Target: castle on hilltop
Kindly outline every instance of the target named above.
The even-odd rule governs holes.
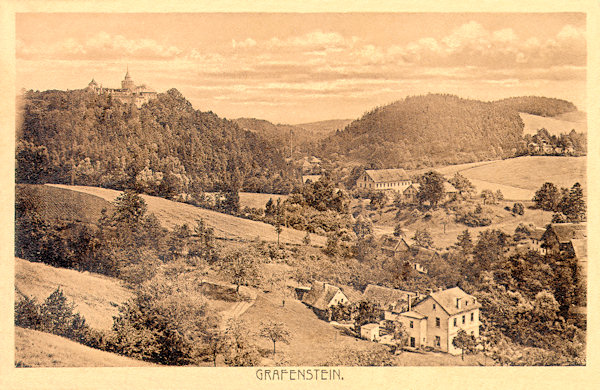
[[[105,88],[100,85],[93,79],[91,81],[85,89],[98,94],[106,93],[124,103],[129,103],[134,104],[139,108],[145,103],[157,97],[157,93],[153,90],[149,88],[144,84],[136,86],[127,69],[126,75],[121,82],[121,88]]]

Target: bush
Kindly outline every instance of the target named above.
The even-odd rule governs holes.
[[[512,209],[512,213],[518,215],[523,215],[525,210],[525,208],[523,204],[518,202],[516,203],[514,203]]]

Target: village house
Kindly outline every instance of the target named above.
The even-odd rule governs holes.
[[[581,240],[585,240],[587,236],[586,231],[586,223],[552,223],[546,230],[542,236],[543,246],[549,254],[567,253],[574,257],[575,255],[572,240],[580,239]]]
[[[414,301],[418,297],[418,293],[396,289],[370,284],[365,289],[363,293],[363,299],[371,303],[375,304],[384,311],[401,312],[407,310],[408,307],[411,301]]]
[[[418,183],[413,183],[407,187],[403,192],[403,198],[405,203],[413,204],[418,202],[417,195],[418,193],[420,188],[420,184]]]
[[[331,320],[331,312],[330,308],[339,304],[349,304],[350,300],[339,287],[323,282],[316,281],[312,283],[311,289],[303,294],[302,302],[313,310],[319,318],[329,321]]]
[[[361,338],[371,341],[379,341],[380,339],[380,325],[376,323],[367,323],[369,324],[362,325],[360,329],[360,334]]]
[[[408,334],[410,348],[419,348],[430,347],[436,350],[456,355],[461,353],[460,349],[453,347],[452,342],[461,328],[468,334],[479,338],[479,310],[480,306],[475,297],[465,293],[459,286],[445,290],[433,292],[407,310],[399,313],[390,311],[385,313],[385,321],[399,321]]]
[[[385,236],[382,243],[381,248],[382,253],[387,256],[392,257],[396,257],[401,254],[410,251],[410,245],[408,240],[403,237],[395,237]]]
[[[546,253],[546,249],[543,245],[544,241],[543,242],[543,237],[546,230],[547,229],[539,228],[535,228],[533,232],[532,231],[529,237],[530,242],[529,247],[529,248],[536,251],[542,255]]]
[[[404,169],[380,169],[378,170],[366,170],[358,179],[356,183],[357,188],[369,189],[370,190],[395,191],[401,193],[412,184],[412,181]]]

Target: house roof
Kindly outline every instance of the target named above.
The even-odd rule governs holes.
[[[376,329],[379,328],[380,325],[377,323],[369,323],[361,326],[361,329],[370,330]]]
[[[535,230],[530,234],[530,238],[538,240],[541,240],[546,230],[547,229],[539,228],[535,228]]]
[[[452,288],[430,294],[430,297],[434,299],[449,315],[454,315],[470,309],[481,307],[474,297],[466,293],[460,287],[454,287]],[[460,308],[456,307],[457,298],[461,300]],[[468,305],[465,303],[468,302]]]
[[[391,237],[387,236],[389,237],[385,237],[382,243],[382,248],[396,252],[401,250],[401,248],[410,248],[410,246],[403,237],[398,238],[396,237]]]
[[[411,247],[411,251],[415,260],[429,260],[440,255],[434,250],[426,248],[416,245],[412,245]]]
[[[420,188],[420,184],[418,183],[413,183],[402,192],[407,192],[411,187],[416,191],[418,192]]]
[[[403,181],[410,180],[410,178],[404,169],[381,169],[379,170],[366,170],[365,173],[375,182],[390,182]]]
[[[303,175],[302,178],[302,182],[305,183],[309,180],[314,183],[315,182],[317,182],[321,177],[321,175]]]
[[[571,241],[575,255],[576,258],[580,260],[586,260],[587,258],[587,240],[585,239],[573,239]]]
[[[443,184],[443,188],[445,193],[454,193],[459,191],[452,185],[452,184],[448,182],[444,182]]]
[[[558,240],[562,244],[567,243],[573,239],[581,239],[586,238],[586,224],[578,223],[555,223],[551,224],[548,230],[552,230],[555,234]]]
[[[364,291],[363,294],[364,299],[377,304],[382,308],[386,308],[391,305],[396,305],[400,301],[407,302],[407,295],[416,296],[416,293],[402,290],[389,288],[371,284],[369,284]]]
[[[331,301],[336,294],[341,291],[338,287],[322,282],[317,282],[317,281],[312,284],[311,290],[304,294],[303,301],[304,303],[310,306],[320,310],[325,310],[328,308]]]
[[[352,288],[348,286],[343,286],[339,288],[346,297],[347,297],[350,302],[360,302],[362,299],[362,293],[359,291]]]
[[[416,311],[412,310],[405,312],[399,314],[402,316],[418,319],[423,319],[427,318],[426,316]]]

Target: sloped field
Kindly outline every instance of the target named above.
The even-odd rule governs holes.
[[[524,123],[524,134],[536,134],[538,129],[545,128],[552,135],[558,135],[562,133],[568,133],[573,129],[580,133],[587,133],[587,123],[585,116],[581,117],[574,114],[568,113],[558,118],[543,117],[524,113],[519,113]]]
[[[266,241],[277,242],[277,234],[274,226],[265,223],[244,219],[182,203],[175,202],[161,198],[147,195],[142,195],[148,206],[148,212],[155,214],[164,227],[171,229],[176,225],[188,224],[194,227],[198,218],[203,218],[207,225],[215,229],[215,236],[219,238],[250,241],[258,238]],[[60,185],[52,183],[50,186],[72,190],[98,196],[111,202],[121,193],[119,191],[95,187]],[[301,244],[306,233],[295,229],[283,228],[280,237],[280,243]],[[311,241],[312,245],[325,246],[326,237],[311,234]]]

